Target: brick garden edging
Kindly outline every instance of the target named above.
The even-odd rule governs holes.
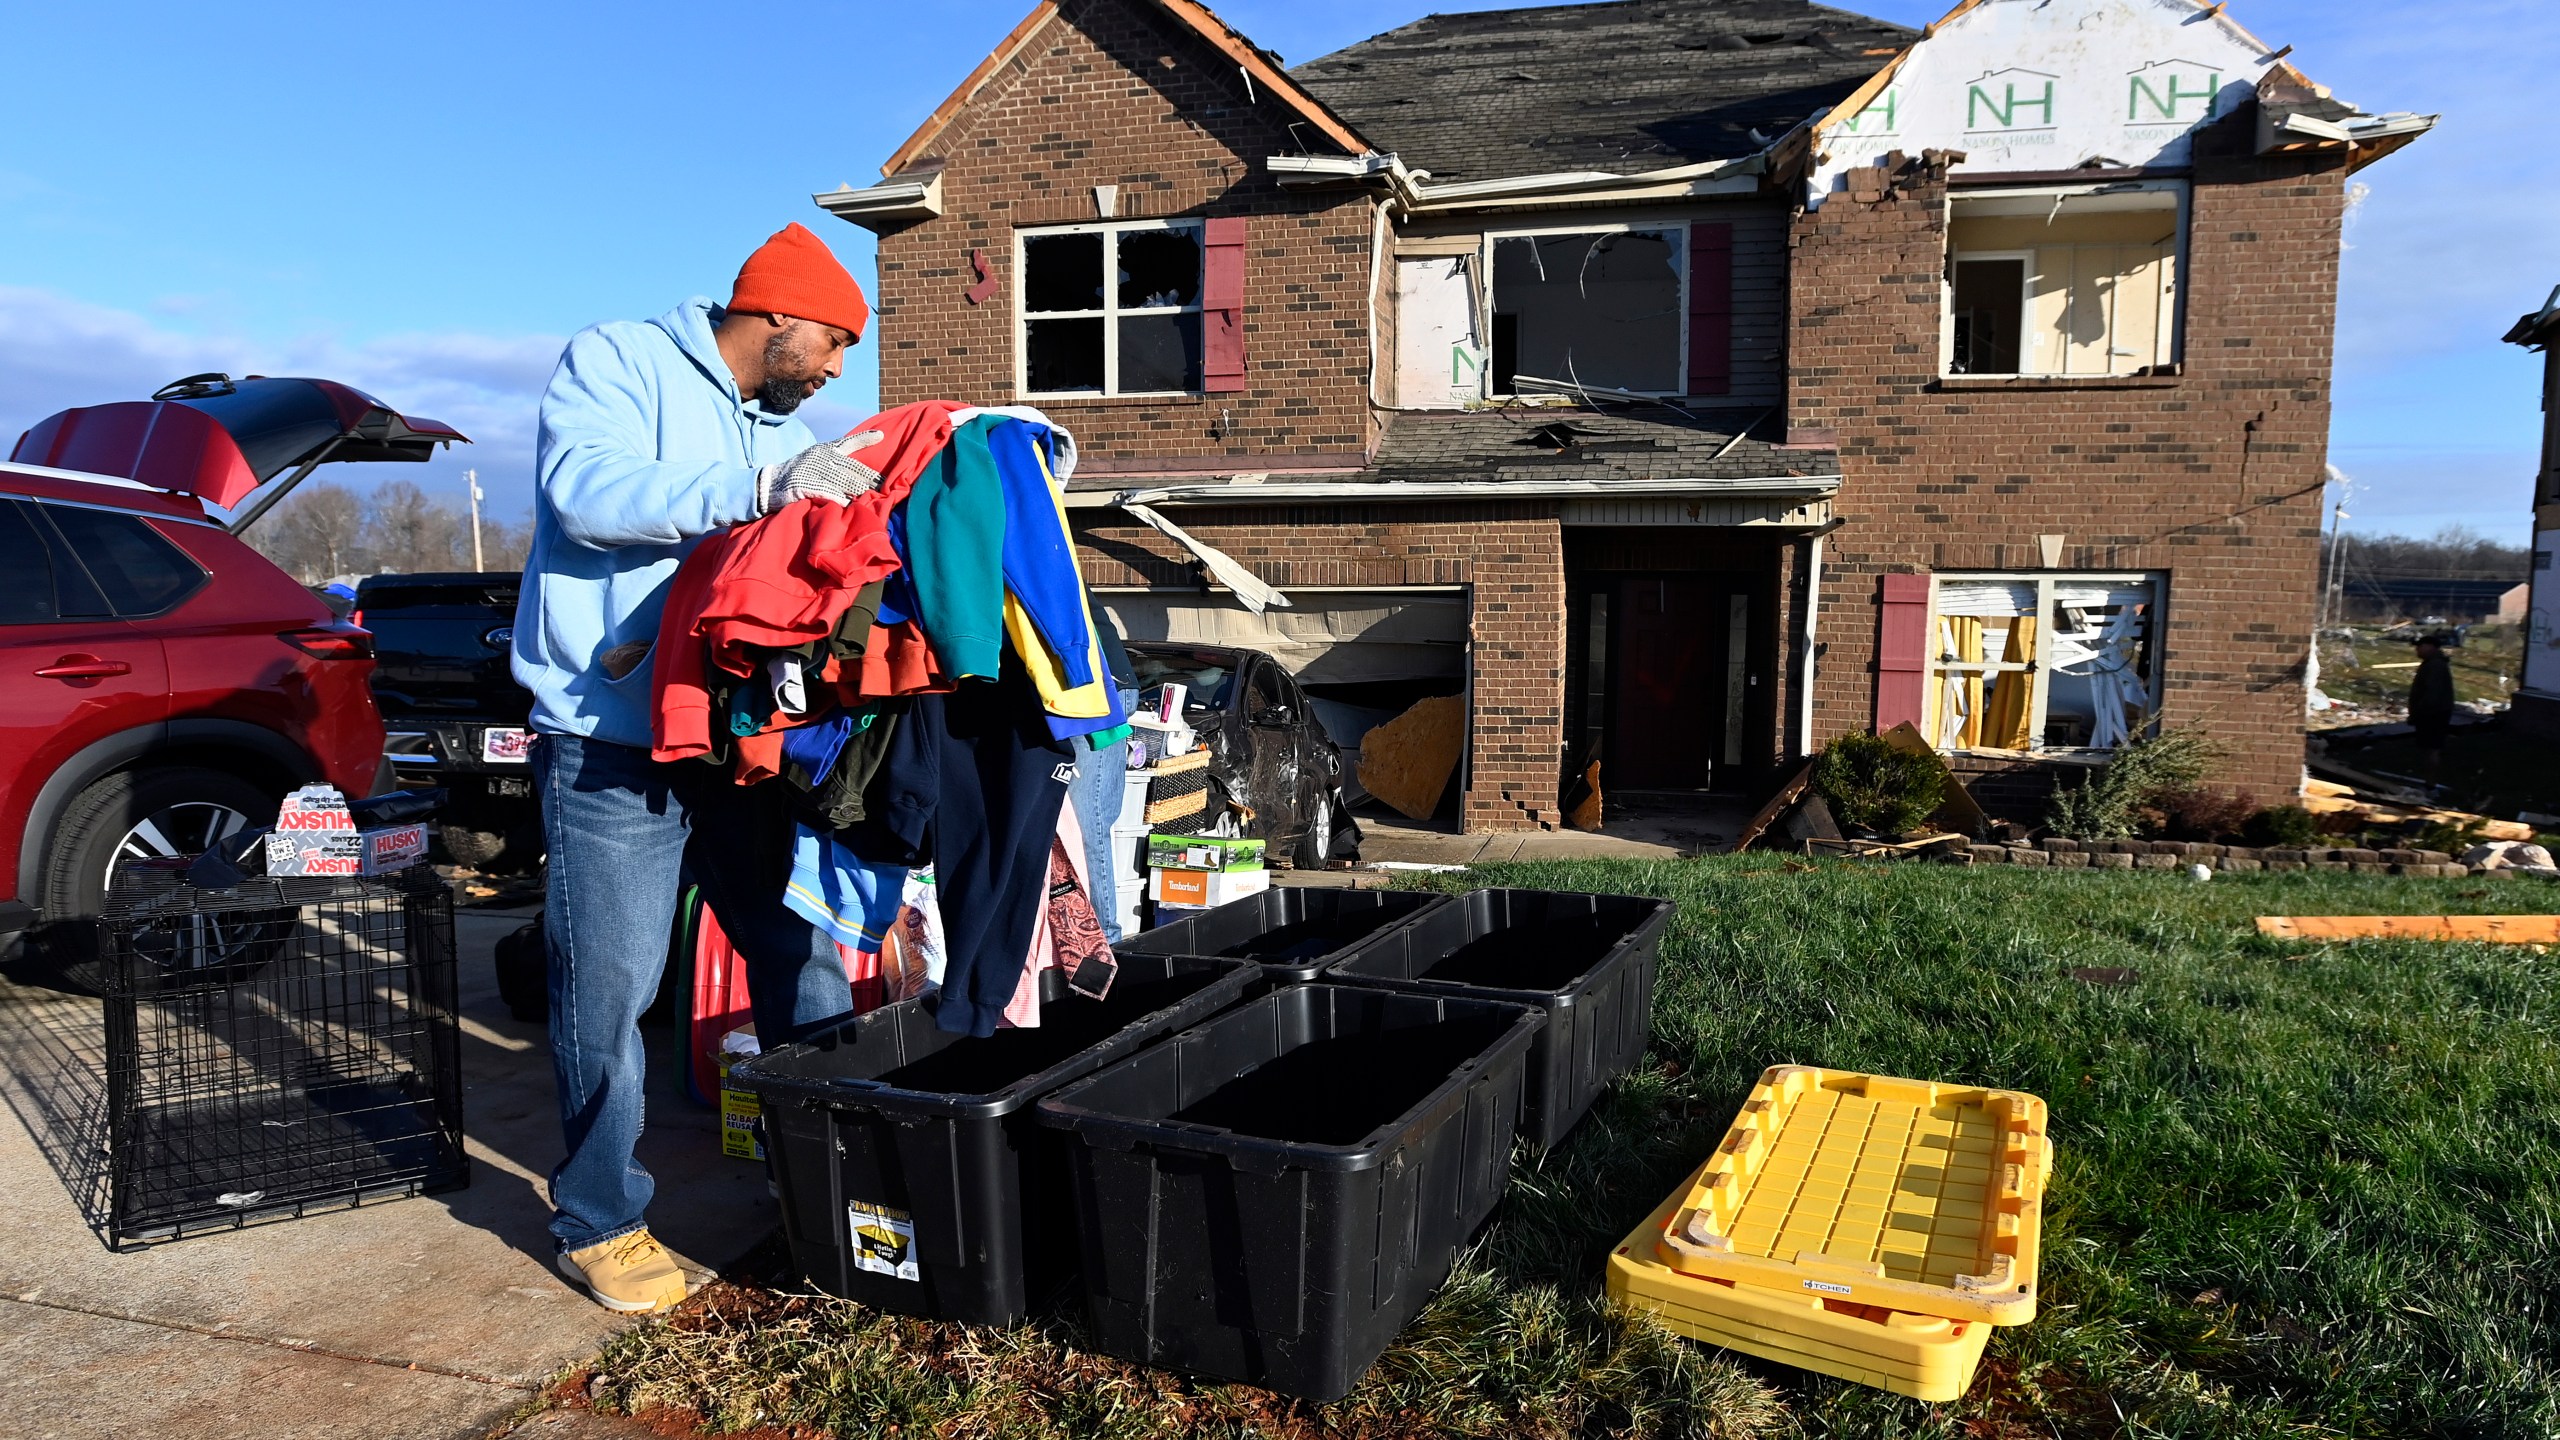
[[[2324,871],[2454,878],[2507,873],[2464,865],[2447,853],[2420,849],[2264,848],[2175,841],[2080,841],[2052,838],[2029,845],[1976,844],[1969,847],[1972,862],[2066,869],[2184,869],[2197,864],[2234,873],[2261,871]]]

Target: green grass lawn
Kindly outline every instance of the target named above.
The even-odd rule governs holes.
[[[1321,1409],[1096,1358],[1071,1315],[997,1332],[915,1322],[751,1285],[722,1286],[675,1320],[629,1332],[600,1358],[593,1391],[607,1407],[692,1409],[715,1427],[802,1426],[847,1436],[1053,1437],[1220,1436],[2552,1436],[2560,1423],[2560,958],[2519,947],[2404,942],[2304,945],[2261,940],[2249,923],[2259,913],[2510,913],[2550,909],[2560,892],[2535,881],[2467,882],[2306,873],[2235,876],[1814,864],[1749,854],[1695,861],[1493,866],[1446,882],[1665,895],[1681,903],[1663,949],[1650,1055],[1554,1153],[1516,1156],[1510,1195],[1444,1291],[1349,1399]],[[2045,1202],[2040,1317],[1996,1335],[1981,1376],[1963,1401],[1935,1407],[1696,1345],[1609,1311],[1600,1295],[1603,1256],[1716,1142],[1755,1076],[1781,1061],[2023,1089],[2047,1099],[2058,1163]],[[2099,987],[2069,978],[2073,967],[2129,967],[2134,983]]]

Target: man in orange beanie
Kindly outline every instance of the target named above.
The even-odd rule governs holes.
[[[535,533],[515,625],[513,673],[534,694],[532,763],[548,851],[546,915],[552,1049],[567,1153],[550,1178],[560,1267],[608,1308],[641,1313],[681,1301],[686,1281],[644,1222],[653,1182],[633,1156],[641,1129],[645,1058],[636,1021],[660,982],[683,869],[687,867],[746,963],[757,1032],[770,1047],[846,1017],[851,993],[832,941],[780,903],[789,827],[767,790],[730,785],[709,767],[651,760],[652,647],[670,578],[701,536],[809,497],[843,502],[878,480],[856,457],[864,437],[822,444],[791,412],[834,376],[870,318],[862,290],[815,235],[793,223],[748,258],[725,306],[700,296],[649,322],[605,322],[573,337],[540,405]]]

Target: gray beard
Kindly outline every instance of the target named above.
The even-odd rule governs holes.
[[[788,415],[794,411],[819,388],[812,382],[768,378],[756,389],[756,398],[764,413],[776,415]]]
[[[780,371],[801,367],[806,358],[792,331],[785,331],[769,337],[763,356],[768,377],[757,387],[756,398],[764,412],[775,415],[789,415],[818,390],[817,382],[780,378]]]

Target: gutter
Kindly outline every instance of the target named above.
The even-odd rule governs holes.
[[[1709,498],[1820,500],[1837,496],[1843,476],[1835,475],[1726,479],[1457,481],[1435,482],[1289,482],[1213,481],[1124,490],[1069,491],[1063,500],[1068,508],[1201,505],[1243,506],[1308,502],[1390,503],[1444,499]]]
[[[1266,169],[1283,185],[1302,186],[1382,182],[1405,214],[1414,215],[1495,206],[1521,200],[1651,200],[1755,191],[1769,164],[1767,149],[1738,159],[1704,162],[1631,175],[1588,170],[1557,172],[1444,184],[1429,184],[1430,171],[1409,170],[1395,153],[1368,152],[1356,157],[1277,155],[1266,158]]]
[[[920,179],[896,179],[859,190],[847,185],[830,192],[820,192],[810,197],[817,206],[844,220],[878,232],[895,225],[936,218],[944,212],[941,171]]]

